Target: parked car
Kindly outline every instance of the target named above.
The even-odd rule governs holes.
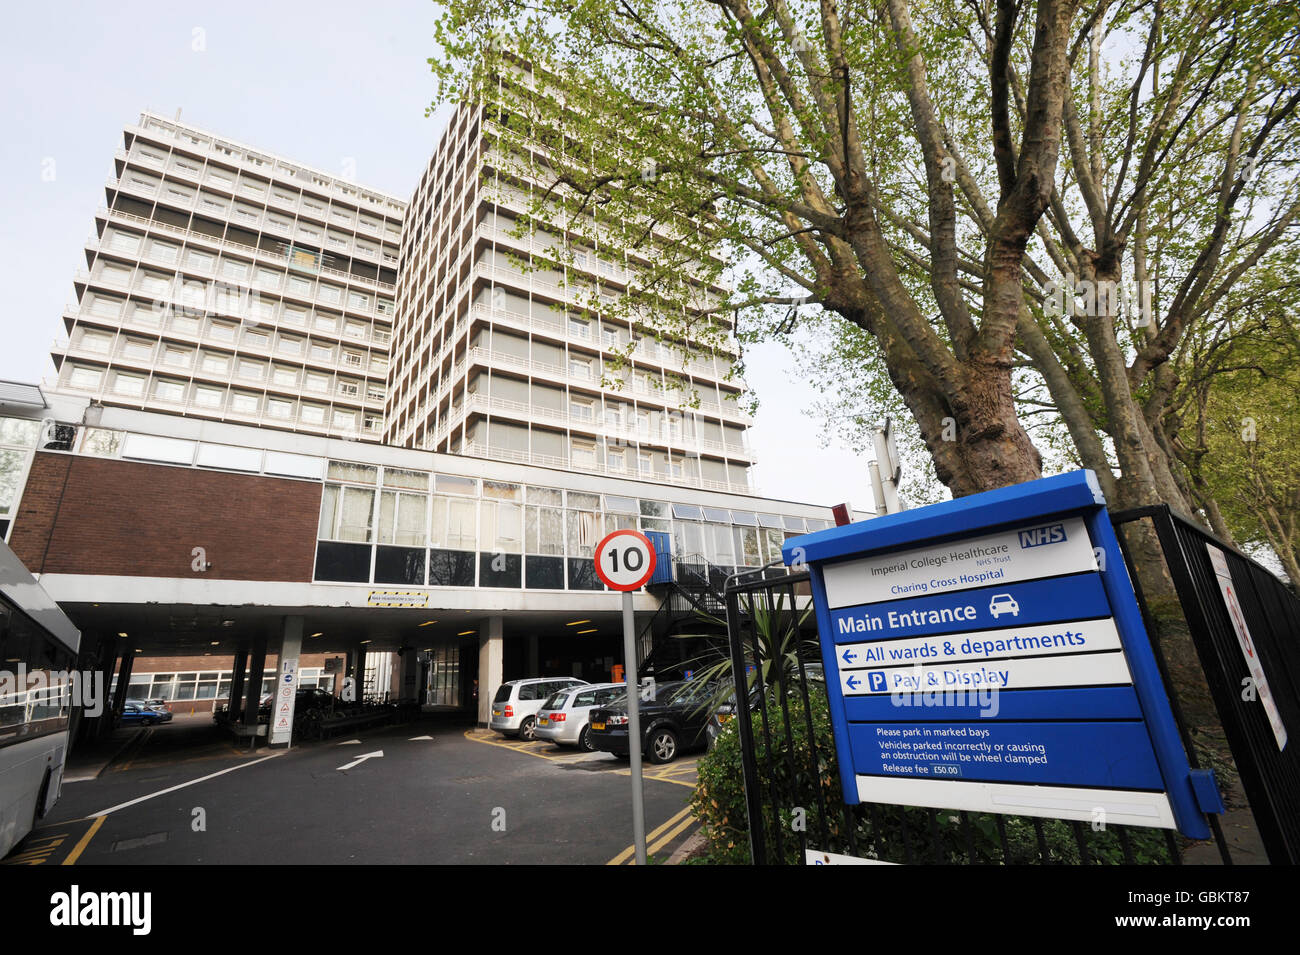
[[[571,677],[545,677],[511,681],[500,685],[494,697],[491,716],[489,724],[490,728],[508,737],[516,736],[525,741],[535,740],[536,715],[546,700],[557,691],[570,686],[587,685],[585,681]]]
[[[117,725],[132,725],[149,726],[159,723],[165,723],[173,720],[173,714],[165,709],[157,709],[144,704],[138,701],[126,701]]]
[[[576,746],[580,749],[589,752],[594,750],[589,733],[589,712],[593,707],[611,705],[626,694],[626,685],[619,683],[608,683],[564,688],[554,693],[544,702],[537,715],[535,734],[538,739],[548,740],[558,745]]]
[[[658,684],[653,699],[639,701],[642,752],[650,762],[660,764],[670,762],[683,752],[704,747],[706,725],[712,714],[712,708],[707,705],[716,692],[716,684],[702,681]],[[591,743],[595,749],[613,753],[623,759],[630,755],[627,699],[623,703],[594,709],[589,714]]]
[[[735,694],[734,689],[711,713],[706,725],[707,750],[712,750],[725,725],[736,717]],[[824,696],[825,690],[825,678],[823,665],[819,662],[808,662],[803,665],[810,691],[818,689]],[[758,705],[758,691],[756,686],[752,686],[749,695],[749,708],[756,718]],[[797,693],[796,685],[791,687],[791,692]],[[797,673],[792,675],[792,679],[797,680]]]

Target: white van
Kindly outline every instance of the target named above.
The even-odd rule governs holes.
[[[505,683],[499,687],[493,699],[490,728],[509,737],[518,736],[521,740],[530,741],[535,739],[536,715],[542,705],[554,692],[571,686],[586,685],[586,681],[570,677],[548,677],[517,680]]]

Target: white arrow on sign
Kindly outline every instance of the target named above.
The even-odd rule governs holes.
[[[338,771],[344,771],[350,769],[371,758],[383,757],[384,753],[380,750],[367,754],[363,755],[351,762],[342,766],[338,767]]]

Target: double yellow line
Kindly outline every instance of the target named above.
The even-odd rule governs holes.
[[[653,855],[663,849],[688,828],[696,823],[691,813],[691,807],[688,805],[654,830],[647,834],[647,856]],[[609,861],[607,865],[635,864],[635,861],[628,863],[635,853],[635,845],[630,845]]]

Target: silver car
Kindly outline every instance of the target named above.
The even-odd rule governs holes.
[[[490,728],[507,736],[518,736],[521,740],[528,741],[535,739],[536,715],[543,703],[555,692],[572,686],[587,685],[585,681],[570,677],[548,677],[517,680],[501,684],[494,697],[491,711]]]
[[[588,714],[591,709],[608,704],[624,695],[626,691],[626,685],[621,683],[610,683],[568,688],[558,691],[545,701],[537,714],[535,735],[538,739],[547,740],[559,745],[576,746],[580,749],[588,752],[595,751],[589,739],[588,726]]]

